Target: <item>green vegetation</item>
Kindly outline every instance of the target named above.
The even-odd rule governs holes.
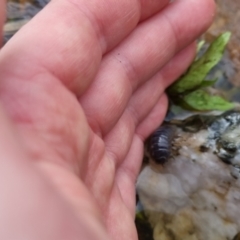
[[[183,99],[183,104],[186,105],[186,108],[200,111],[223,110],[221,111],[232,109],[234,106],[234,104],[227,101],[221,97],[220,96],[212,95],[211,95],[207,92],[201,89],[192,92],[184,96],[183,95],[182,101]]]
[[[209,80],[205,79],[210,71],[221,60],[226,46],[231,36],[230,31],[222,34],[213,41],[203,55],[198,58],[196,58],[185,74],[180,77],[178,81],[171,85],[168,90],[168,93],[171,99],[179,105],[184,108],[200,111],[215,110],[228,110],[234,107],[234,104],[227,101],[220,96],[213,96],[205,89],[214,85],[217,80]],[[198,46],[198,50],[199,52],[205,42],[201,41]]]

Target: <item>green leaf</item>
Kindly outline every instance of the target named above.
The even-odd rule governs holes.
[[[199,59],[194,62],[193,63],[188,70],[179,80],[169,87],[169,94],[172,95],[181,94],[187,91],[189,91],[196,88],[201,85],[202,82],[211,69],[221,60],[224,50],[230,38],[231,34],[230,32],[226,32],[218,37],[209,47],[205,53]]]
[[[199,86],[197,87],[199,88],[203,88],[212,86],[216,83],[218,79],[214,79],[216,80],[203,80]]]
[[[228,110],[234,108],[234,104],[226,100],[219,96],[211,95],[205,91],[203,90],[196,90],[184,96],[182,100],[183,100],[184,104],[186,104],[189,108],[200,111],[219,110],[226,111],[224,110]]]

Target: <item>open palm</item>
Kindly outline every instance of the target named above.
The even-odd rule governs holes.
[[[167,0],[123,0],[119,1],[109,0],[53,0],[32,21],[21,29],[0,51],[0,95],[1,103],[0,124],[1,128],[0,147],[0,156],[2,164],[0,171],[0,184],[2,194],[0,223],[4,230],[0,234],[1,239],[40,239],[109,239],[137,239],[134,223],[135,193],[135,181],[140,168],[143,151],[143,140],[161,123],[167,108],[167,99],[164,93],[165,88],[183,73],[194,57],[195,51],[194,39],[208,27],[213,17],[214,0],[179,0],[169,4]]]

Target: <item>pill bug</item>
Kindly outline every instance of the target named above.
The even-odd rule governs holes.
[[[158,164],[163,164],[167,162],[170,156],[171,152],[171,145],[174,133],[174,127],[171,125],[162,125],[151,135],[148,141],[148,152],[152,160],[156,162]]]

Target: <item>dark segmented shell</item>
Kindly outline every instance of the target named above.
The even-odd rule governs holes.
[[[157,163],[159,164],[163,164],[167,162],[168,158],[170,157],[171,151],[171,144],[173,137],[173,135],[174,127],[170,125],[162,125],[150,136],[148,144],[148,151],[151,158],[153,160]]]

